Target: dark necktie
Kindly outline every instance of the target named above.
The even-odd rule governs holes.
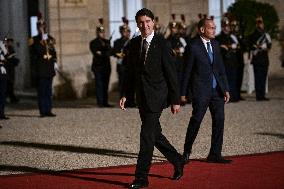
[[[212,53],[210,42],[205,43],[207,44],[207,49],[210,60],[210,63],[213,64],[213,51]],[[217,84],[216,79],[214,75],[214,74],[213,72],[213,76],[212,87],[215,88],[216,88]]]
[[[140,57],[140,63],[143,64],[144,64],[146,56],[146,55],[148,44],[145,38],[142,43],[142,47]]]

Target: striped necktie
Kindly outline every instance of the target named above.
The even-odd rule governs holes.
[[[143,65],[145,62],[146,54],[148,46],[148,44],[145,38],[142,43],[142,47],[140,57],[140,61]]]

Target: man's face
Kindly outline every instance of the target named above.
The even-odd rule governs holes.
[[[231,29],[229,25],[227,25],[222,28],[222,29],[225,34],[229,34],[231,30]]]
[[[207,39],[211,39],[215,38],[216,26],[213,20],[206,20],[205,23],[204,28],[203,37]]]
[[[154,22],[150,17],[144,16],[140,16],[139,18],[138,16],[137,22],[137,26],[139,29],[141,33],[142,37],[147,37],[153,32],[154,28]]]
[[[99,32],[98,31],[98,36],[101,38],[105,38],[105,32],[103,31]]]
[[[264,24],[262,20],[258,20],[256,23],[256,27],[260,30],[262,30],[260,31],[264,30]]]
[[[122,35],[122,36],[126,38],[130,38],[130,30],[123,30]]]

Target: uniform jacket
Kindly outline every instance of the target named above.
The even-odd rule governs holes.
[[[39,35],[35,36],[32,38],[32,42],[30,43],[31,57],[32,66],[34,70],[34,73],[36,77],[51,77],[55,76],[55,73],[54,64],[57,60],[56,50],[55,49],[54,45],[55,41],[53,37],[49,35],[48,36],[48,41],[47,39],[49,45],[46,45],[42,39],[42,37],[40,33]],[[52,58],[48,59],[44,58],[44,57],[47,53],[47,49],[49,50],[48,51]]]
[[[128,82],[132,82],[127,78],[134,78],[135,85],[136,99],[138,107],[142,107],[146,106],[150,111],[155,112],[160,112],[169,105],[179,104],[179,94],[176,70],[170,48],[166,41],[162,36],[155,34],[148,48],[145,64],[140,63],[139,58],[140,55],[142,38],[139,36],[131,40],[129,46],[129,51],[127,65],[126,70],[126,81],[123,88],[124,90],[124,94],[126,94],[128,89]]]
[[[270,49],[272,44],[271,45],[271,41],[267,41],[269,40],[265,37],[265,32],[262,32],[258,30],[255,30],[249,37],[249,43],[250,49],[252,52],[256,52],[258,53],[253,53],[252,61],[251,63],[255,66],[268,66],[269,64],[268,49]],[[258,41],[262,36],[263,38],[263,40],[261,40],[261,43],[265,43],[267,44],[267,48],[266,50],[258,49],[254,46],[258,43]]]
[[[96,37],[98,38],[96,38],[90,42],[90,49],[93,55],[92,70],[93,71],[99,71],[103,70],[109,72],[111,68],[110,64],[111,46],[110,48],[109,40]],[[97,52],[100,51],[100,53]]]
[[[228,50],[224,48],[220,47],[222,48],[220,48],[223,59],[224,64],[227,65],[235,67],[239,66],[239,64],[237,54],[237,49],[233,49],[229,48]],[[216,40],[219,42],[220,46],[223,45],[229,46],[233,44],[234,42],[230,35],[231,34],[226,34],[222,31],[217,37],[216,35]]]

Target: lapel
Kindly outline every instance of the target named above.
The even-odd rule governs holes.
[[[213,67],[215,63],[215,57],[216,59],[215,54],[216,56],[216,51],[215,44],[213,40],[210,40],[212,48],[213,56]]]
[[[150,63],[151,59],[151,56],[152,58],[155,54],[156,45],[157,37],[155,33],[154,35],[151,42],[149,47],[148,48],[147,54],[146,55],[145,66]]]
[[[202,53],[202,57],[206,57],[207,59],[207,63],[210,64],[211,64],[210,58],[208,54],[207,50],[201,38],[199,36],[199,40],[200,52]],[[213,62],[214,60],[214,50],[213,52]],[[211,42],[212,50],[214,49],[212,44]]]

